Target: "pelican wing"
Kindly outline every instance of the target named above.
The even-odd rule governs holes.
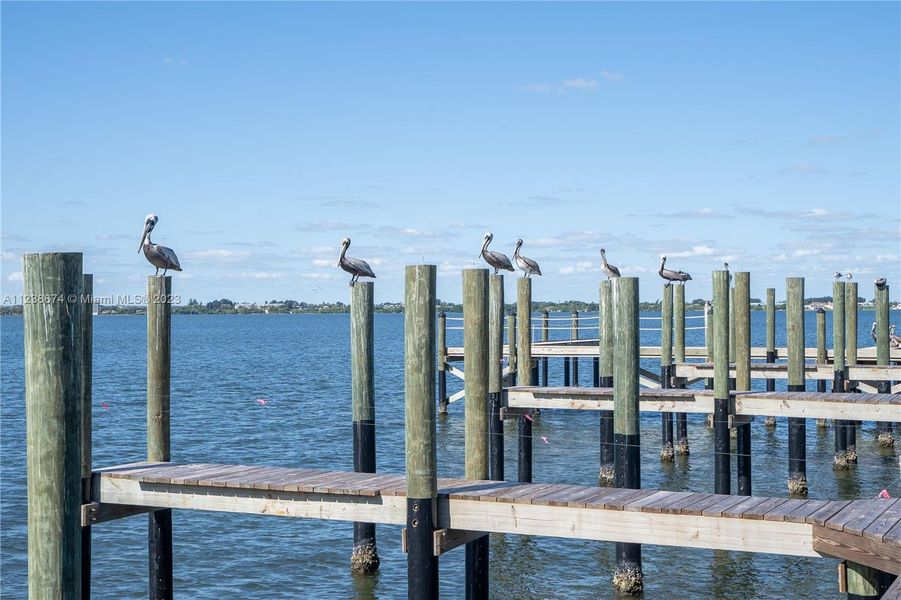
[[[485,260],[494,268],[514,271],[514,268],[509,258],[505,255],[499,252],[488,250],[486,250],[484,254]]]
[[[351,269],[344,269],[353,274],[367,277],[376,278],[376,276],[370,266],[365,260],[354,258],[346,257],[345,261]]]
[[[617,267],[609,264],[604,267],[604,273],[611,277],[621,277],[620,271]]]

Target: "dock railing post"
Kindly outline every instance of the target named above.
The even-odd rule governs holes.
[[[858,282],[848,281],[845,285],[845,321],[846,367],[857,365],[858,333]],[[857,427],[861,422],[854,420],[845,420],[846,449],[848,461],[852,465],[857,463],[858,459],[856,444]],[[856,390],[857,381],[846,381],[846,389],[850,392]]]
[[[464,430],[465,462],[465,477],[470,480],[485,480],[489,478],[488,461],[488,422],[489,416],[488,397],[489,375],[489,305],[488,270],[483,268],[463,269],[464,354],[465,358],[465,426]],[[466,543],[465,550],[466,597],[472,599],[488,598],[489,585],[488,572],[489,553],[488,536]]]
[[[620,488],[641,489],[640,468],[639,369],[640,360],[639,315],[639,290],[638,279],[634,277],[612,278],[612,301],[614,312],[614,343],[615,351],[613,363],[614,395],[615,485]],[[613,578],[613,584],[616,591],[622,594],[637,594],[644,590],[640,544],[616,543],[617,563]]]
[[[845,393],[846,368],[845,359],[845,297],[844,282],[837,280],[833,284],[833,325],[832,329],[833,335],[833,361],[834,371],[832,391],[836,393]],[[842,470],[848,469],[850,465],[847,454],[847,437],[846,433],[847,421],[836,419],[833,424],[834,428],[835,450],[833,461],[833,469]]]
[[[80,510],[81,503],[83,364],[84,346],[82,342],[84,311],[90,309],[83,304],[82,253],[25,254],[23,268],[26,431],[28,583],[29,598],[75,599],[81,597],[82,553]]]
[[[786,309],[788,376],[787,388],[789,392],[796,391],[805,391],[805,338],[804,311],[804,279],[799,277],[788,277],[786,281]],[[788,490],[791,495],[808,496],[808,481],[806,475],[806,420],[801,417],[789,417],[788,432],[789,457],[788,464]]]
[[[172,282],[171,276],[149,276],[147,282],[148,286],[147,303],[147,428],[148,462],[167,462],[171,460],[170,439],[171,318]],[[170,600],[173,596],[172,509],[163,509],[148,514],[149,563],[149,597],[153,600]]]
[[[437,321],[437,349],[438,355],[437,359],[438,395],[438,415],[446,415],[448,408],[448,398],[446,389],[447,377],[447,371],[446,316],[446,312],[442,311],[438,314]]]
[[[817,355],[816,362],[818,366],[823,366],[828,365],[828,355],[826,341],[826,327],[825,310],[822,306],[816,309],[816,333]],[[826,393],[826,380],[822,379],[818,379],[816,383],[818,393]],[[819,417],[816,421],[816,427],[825,429],[827,426],[827,420]]]
[[[674,345],[673,350],[675,363],[685,363],[685,291],[684,286],[674,286]],[[688,440],[687,421],[687,413],[680,412],[675,415],[676,422],[675,441],[675,451],[677,455],[688,455],[690,452]],[[684,379],[679,378],[677,382],[677,388],[685,388]]]
[[[489,475],[492,480],[504,480],[504,427],[500,417],[500,409],[502,404],[503,382],[502,368],[504,332],[504,276],[499,274],[489,275],[488,326],[488,362],[489,420]]]
[[[531,316],[531,279],[523,277],[517,280],[517,320],[521,325],[516,332],[518,365],[517,370],[517,380],[523,382],[529,382],[531,372],[531,329],[529,325]],[[532,421],[522,416],[519,421],[518,480],[523,483],[532,483]]]
[[[542,313],[541,330],[542,330],[541,339],[545,342],[549,341],[549,312],[546,308]],[[547,387],[549,385],[548,381],[549,361],[548,357],[541,358],[542,368],[542,378],[543,386]]]
[[[354,472],[375,473],[376,467],[374,356],[373,328],[374,296],[374,283],[357,281],[350,289],[350,320],[352,415]],[[378,571],[380,563],[377,549],[375,523],[354,522],[354,543],[351,559],[351,572],[357,574],[372,574]]]
[[[599,386],[607,388],[613,387],[613,338],[614,314],[612,300],[612,284],[610,279],[599,282]],[[599,417],[600,441],[600,465],[598,481],[600,486],[611,486],[614,482],[614,415],[612,410],[601,410]]]
[[[750,272],[736,272],[734,276],[735,280],[734,297],[735,303],[734,312],[735,336],[735,369],[736,373],[735,386],[736,391],[750,391],[751,387],[750,370],[751,366],[750,307]],[[737,436],[736,447],[736,453],[737,495],[752,496],[752,463],[751,426],[750,422],[739,422],[736,427]]]
[[[713,271],[713,281],[714,383],[714,491],[718,494],[731,494],[731,465],[728,416],[730,400],[729,324],[731,311],[729,304],[730,300],[729,273],[724,270]]]
[[[890,365],[889,319],[889,286],[887,285],[877,286],[875,290],[876,347],[876,364],[886,366]],[[881,422],[876,425],[878,430],[877,439],[878,446],[889,447],[894,446],[893,423],[889,422]],[[891,381],[881,381],[877,383],[878,393],[891,393]]]
[[[577,310],[573,310],[571,314],[571,340],[575,341],[579,339],[579,313]],[[571,358],[571,369],[572,373],[571,378],[571,385],[577,387],[579,386],[579,360],[577,356]]]
[[[406,494],[407,499],[406,538],[407,542],[408,600],[427,600],[439,598],[439,579],[438,558],[434,554],[433,533],[437,524],[437,500],[436,411],[432,395],[435,387],[435,333],[436,267],[432,265],[407,265],[405,271],[404,360]]]
[[[82,504],[91,503],[92,445],[92,398],[93,330],[93,274],[83,274],[82,352],[81,421],[81,466]],[[91,525],[82,526],[81,543],[81,600],[89,600],[91,596]]]
[[[661,359],[660,363],[661,389],[667,389],[671,388],[672,372],[673,302],[673,285],[668,283],[663,286],[661,321]],[[672,412],[661,412],[661,423],[662,445],[660,453],[660,459],[665,462],[670,462],[674,460],[673,417]]]
[[[766,288],[766,362],[771,364],[776,362],[775,329],[775,288]],[[764,419],[764,426],[771,428],[776,426],[776,418],[773,416],[766,416]],[[766,391],[775,391],[775,379],[771,378],[766,378]]]

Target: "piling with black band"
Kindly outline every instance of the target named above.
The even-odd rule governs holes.
[[[435,407],[432,397],[435,384],[435,317],[436,267],[432,265],[408,265],[405,271],[404,358],[406,491],[407,499],[406,537],[407,541],[408,595],[409,600],[426,600],[438,598],[439,586],[438,558],[434,555],[433,534],[436,524],[437,473]]]
[[[488,270],[483,268],[463,269],[464,352],[466,377],[464,381],[465,391],[465,477],[470,480],[487,480],[489,475],[488,462],[488,445],[489,412],[488,401],[489,379],[489,301]],[[465,564],[467,598],[487,598],[489,585],[488,562],[488,536],[466,543]]]
[[[518,363],[517,374],[518,381],[529,381],[531,370],[531,329],[528,325],[531,317],[531,279],[523,277],[517,280],[517,319],[520,324],[526,324],[518,329],[516,337]],[[518,476],[519,481],[525,483],[532,483],[532,420],[522,416],[519,421]]]
[[[882,286],[876,286],[875,293],[876,347],[876,364],[885,366],[889,365],[890,352],[889,335],[889,287],[887,284]],[[877,427],[877,444],[884,447],[894,446],[893,424],[889,422],[878,422]],[[881,393],[891,393],[891,381],[879,381],[876,389]]]
[[[571,314],[571,340],[579,340],[579,311],[573,310]],[[574,356],[571,360],[571,369],[572,373],[571,378],[571,385],[575,386],[579,386],[579,358]]]
[[[82,348],[81,425],[81,464],[82,504],[91,503],[92,443],[92,366],[93,362],[92,349],[93,327],[93,274],[83,274],[82,336],[81,340]],[[91,525],[82,526],[81,541],[81,600],[90,600],[91,594]]]
[[[857,365],[858,335],[858,282],[848,281],[845,285],[845,323],[846,367]],[[847,461],[852,465],[857,463],[856,436],[860,421],[848,420],[845,424],[846,446]],[[857,381],[846,381],[846,389],[853,392],[857,386]]]
[[[549,312],[545,309],[542,314],[541,329],[541,337],[542,341],[547,342],[549,339]],[[541,358],[542,372],[542,378],[543,386],[547,387],[549,385],[548,381],[549,361],[548,357]]]
[[[799,277],[788,277],[786,281],[786,311],[788,374],[788,391],[805,391],[805,342],[804,309],[804,279]],[[788,463],[788,490],[791,495],[806,496],[808,492],[808,483],[806,475],[806,419],[797,417],[790,417],[788,431],[789,458]]]
[[[730,307],[729,272],[724,270],[713,271],[713,316],[714,392],[714,491],[718,494],[729,494],[731,486],[731,466],[728,416],[729,412],[730,386],[729,342],[730,330]]]
[[[612,300],[612,284],[610,280],[600,282],[599,288],[599,386],[609,388],[613,386],[613,334],[614,318]],[[604,486],[612,485],[614,480],[614,428],[613,411],[607,410],[601,410],[599,416],[600,444],[600,465],[598,481],[599,485]]]
[[[614,313],[613,331],[615,352],[613,362],[614,390],[614,439],[615,487],[640,489],[639,367],[640,357],[638,306],[639,290],[638,279],[633,277],[621,277],[612,279],[612,301]],[[639,594],[643,588],[641,546],[637,544],[616,543],[617,564],[613,580],[615,591],[625,594]]]
[[[24,296],[39,301],[23,303],[25,364],[26,447],[28,523],[28,581],[30,598],[79,598],[82,569],[80,508],[82,501],[82,439],[83,361],[84,352],[82,319],[86,308],[79,300],[83,293],[82,253],[77,253],[25,254],[23,269]]]
[[[353,431],[353,458],[355,472],[376,473],[375,401],[373,323],[374,301],[374,283],[357,281],[350,289],[350,304],[351,388]],[[374,523],[354,522],[354,543],[351,558],[351,572],[355,574],[372,574],[378,571],[380,562],[376,542],[376,529]]]
[[[446,313],[443,311],[438,314],[437,334],[438,356],[437,363],[438,371],[437,375],[438,379],[438,414],[443,415],[447,414],[448,407],[446,362],[447,358],[446,331]]]
[[[674,298],[674,339],[673,350],[675,363],[685,363],[685,291],[684,286],[673,286]],[[687,413],[680,412],[675,414],[675,454],[680,455],[686,455],[690,453],[688,440],[687,421]],[[676,384],[676,388],[685,388],[684,379],[680,378]]]
[[[503,382],[504,305],[504,275],[495,274],[489,276],[488,370],[489,410],[489,475],[491,480],[504,480],[504,437],[503,423],[500,418],[500,410],[502,402]]]
[[[670,389],[672,377],[673,297],[673,285],[668,283],[663,286],[661,321],[661,360],[660,364],[661,374],[661,389]],[[661,429],[662,441],[660,455],[661,461],[670,462],[674,459],[673,415],[669,412],[661,412]]]
[[[776,362],[775,338],[775,288],[766,288],[766,362],[771,364]],[[775,427],[777,419],[773,416],[766,416],[764,419],[764,425],[769,428]],[[766,378],[766,391],[775,391],[775,379]]]
[[[751,387],[750,366],[751,368],[750,276],[750,272],[736,272],[734,276],[735,282],[734,295],[735,305],[734,309],[735,351],[735,391],[749,391]],[[737,495],[752,496],[752,461],[751,428],[750,421],[736,425],[736,453]]]
[[[836,280],[833,284],[833,325],[832,329],[833,335],[833,361],[834,371],[832,391],[836,393],[844,393],[846,388],[845,382],[846,378],[845,349],[845,297],[844,282]],[[834,420],[835,450],[833,461],[834,468],[838,470],[848,469],[850,465],[847,454],[847,438],[846,434],[847,424],[845,420]]]
[[[170,441],[171,322],[172,280],[170,276],[148,276],[147,324],[147,426],[148,462],[167,462],[171,460]],[[149,513],[148,519],[149,557],[149,597],[153,600],[170,600],[173,596],[172,522],[172,509],[166,509]]]
[[[509,385],[513,386],[517,385],[517,354],[516,350],[517,340],[517,334],[516,311],[511,311],[507,317],[507,336],[508,358],[508,374]]]
[[[715,337],[714,331],[715,327],[713,321],[713,306],[712,302],[705,303],[705,341],[707,352],[707,363],[715,363],[714,353]],[[714,378],[707,378],[705,382],[705,389],[714,390]],[[714,413],[709,413],[706,418],[706,423],[708,427],[713,427]]]
[[[828,358],[826,342],[826,335],[825,308],[819,307],[816,311],[816,341],[817,355],[816,362],[818,366],[824,365],[828,365]],[[826,393],[826,380],[819,379],[816,384],[818,393]],[[817,419],[817,427],[826,427],[826,419]]]

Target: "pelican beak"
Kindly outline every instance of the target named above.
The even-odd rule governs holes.
[[[149,232],[152,228],[149,224],[145,224],[140,243],[139,242],[138,252],[140,252],[143,246],[144,241],[147,236]]]

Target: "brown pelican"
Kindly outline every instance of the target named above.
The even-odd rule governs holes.
[[[901,348],[901,336],[895,335],[895,324],[891,324],[889,328],[889,335],[890,347],[895,348]]]
[[[667,257],[663,255],[659,273],[661,277],[670,282],[676,281],[677,282],[684,282],[692,279],[689,274],[682,271],[675,271],[665,268]]]
[[[341,243],[341,252],[339,257],[338,266],[352,275],[349,284],[352,287],[357,280],[361,276],[376,278],[376,276],[367,262],[361,259],[346,257],[346,252],[351,243],[351,239],[344,237]]]
[[[845,275],[845,276],[848,281],[851,281],[853,277],[851,272],[847,272]]]
[[[836,281],[837,281],[842,277],[842,273],[837,271],[833,273],[833,276]]]
[[[520,249],[523,243],[523,239],[517,239],[514,254],[514,259],[519,267],[524,273],[527,278],[532,274],[541,275],[540,267],[537,262],[532,259],[520,255]]]
[[[871,336],[874,341],[876,341],[877,340],[876,329],[877,326],[875,321],[874,321],[871,328]]]
[[[163,268],[163,274],[165,277],[167,270],[182,271],[177,257],[174,251],[170,248],[152,243],[150,238],[150,234],[158,221],[158,217],[154,214],[148,214],[145,218],[144,228],[138,250],[139,252],[143,249],[144,255],[151,264],[156,267],[155,275],[159,275],[159,269]]]
[[[729,270],[729,266],[728,262],[724,262],[724,268],[727,273],[727,280],[731,285],[731,274]]]
[[[494,274],[497,274],[499,269],[514,271],[514,268],[506,255],[498,252],[487,250],[488,246],[493,239],[493,234],[489,232],[485,234],[481,255],[488,264],[494,268]]]
[[[600,251],[602,264],[601,269],[604,274],[607,275],[608,279],[621,276],[618,268],[609,264],[606,258],[605,249],[601,247]]]
[[[885,277],[880,277],[876,279],[875,279],[874,283],[875,285],[878,289],[882,289],[886,285],[887,281]]]

